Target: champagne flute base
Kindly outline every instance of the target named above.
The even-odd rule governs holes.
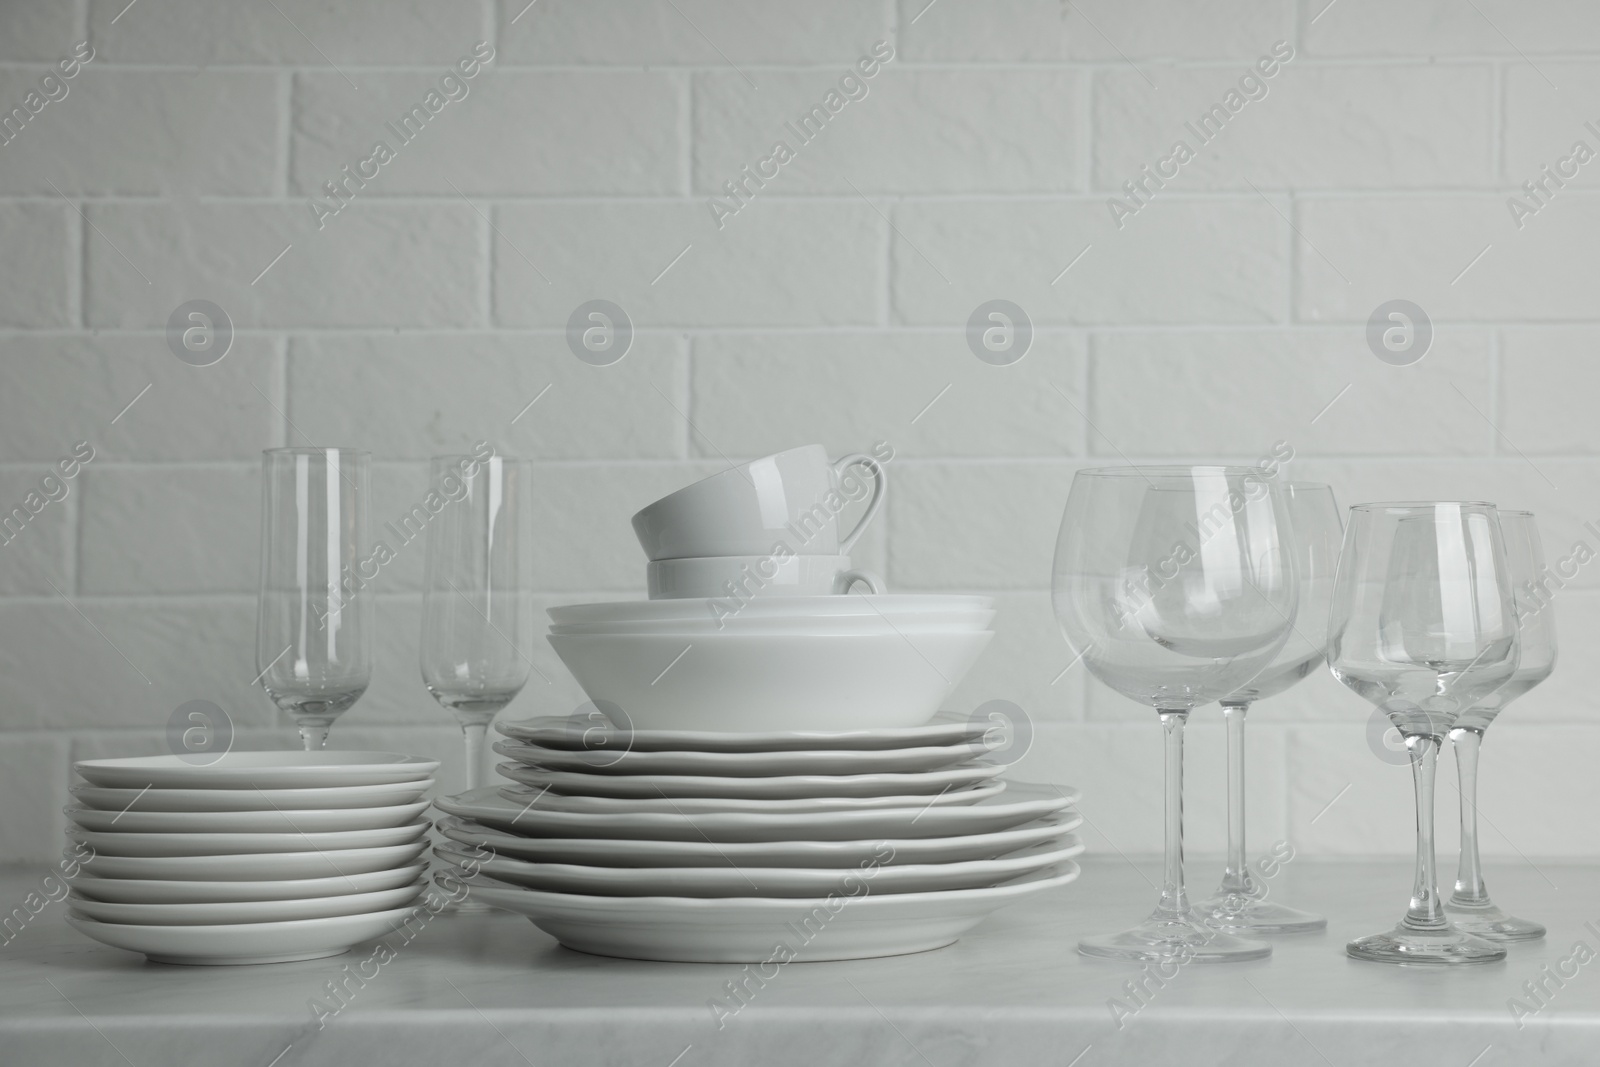
[[[1249,935],[1262,935],[1319,932],[1326,929],[1327,921],[1324,917],[1272,901],[1259,900],[1240,893],[1223,893],[1193,906],[1196,917],[1205,925],[1233,933]]]
[[[1272,951],[1271,945],[1212,929],[1192,920],[1153,917],[1135,928],[1120,933],[1084,939],[1078,945],[1079,954],[1093,958],[1146,963],[1200,963],[1243,962],[1270,958]]]
[[[1451,927],[1435,931],[1418,930],[1402,923],[1389,931],[1366,936],[1347,943],[1347,954],[1354,959],[1399,965],[1454,966],[1492,963],[1504,960],[1507,954],[1504,947]]]
[[[1542,924],[1510,915],[1491,903],[1486,905],[1462,905],[1452,901],[1445,904],[1445,911],[1453,926],[1464,932],[1486,940],[1497,942],[1516,942],[1537,940],[1545,937],[1546,929]]]

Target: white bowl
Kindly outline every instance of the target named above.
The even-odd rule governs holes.
[[[931,719],[993,637],[991,631],[856,636],[698,635],[691,638],[646,634],[550,635],[547,639],[593,702],[621,709],[633,727],[741,731],[798,730],[839,730],[916,725]]]
[[[790,618],[746,617],[742,614],[716,616],[709,614],[683,619],[552,625],[549,632],[559,634],[652,633],[689,636],[697,634],[760,634],[838,636],[866,636],[883,634],[980,631],[986,629],[996,614],[994,610],[964,612],[938,612],[877,616],[815,616]]]
[[[957,613],[989,611],[994,608],[993,598],[981,596],[932,594],[849,595],[789,597],[746,601],[735,616],[742,619],[777,618],[792,620],[840,616],[877,618],[887,616],[899,621],[900,616],[942,612]],[[683,598],[666,600],[623,601],[561,606],[547,609],[552,623],[558,626],[624,622],[656,622],[672,620],[710,618],[714,602],[733,607],[736,602],[711,598]]]

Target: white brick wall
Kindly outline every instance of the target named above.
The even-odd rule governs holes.
[[[1131,4],[1108,0],[753,0],[280,0],[270,5],[169,0],[20,0],[0,5],[0,117],[85,38],[96,55],[0,153],[0,510],[8,510],[78,440],[93,442],[96,459],[0,556],[0,858],[49,859],[58,848],[69,758],[162,750],[165,718],[183,700],[211,698],[230,710],[246,746],[285,744],[288,729],[253,687],[258,450],[311,440],[374,450],[374,516],[398,514],[417,496],[428,455],[487,438],[538,463],[541,591],[551,603],[642,595],[642,561],[625,520],[641,504],[725,462],[816,439],[838,453],[884,438],[897,448],[889,507],[856,553],[900,589],[990,591],[1000,596],[999,636],[951,703],[1015,700],[1039,727],[1022,775],[1083,785],[1093,848],[1143,854],[1159,847],[1157,733],[1151,719],[1073,668],[1048,607],[1049,557],[1071,472],[1083,464],[1258,458],[1281,439],[1295,448],[1294,475],[1333,481],[1343,500],[1466,496],[1536,509],[1552,554],[1562,554],[1600,514],[1599,364],[1600,162],[1586,166],[1519,228],[1505,201],[1582,139],[1599,151],[1600,12],[1586,2],[1241,0]],[[1408,775],[1367,751],[1367,706],[1322,673],[1254,713],[1251,834],[1329,856],[1409,849]],[[1583,672],[1587,642],[1600,638],[1600,568],[1587,568],[1560,595],[1563,666],[1496,726],[1484,762],[1485,850],[1506,857],[1600,855],[1588,761],[1600,738]],[[437,752],[458,772],[456,729],[417,680],[420,552],[382,571],[376,680],[334,733],[335,743]],[[480,40],[496,57],[320,230],[308,204]],[[1107,205],[1280,39],[1296,52],[1212,141],[1118,228]],[[1222,845],[1221,733],[1214,708],[1195,716],[1188,807],[1193,851]],[[1038,329],[1025,360],[999,368],[973,359],[961,330],[977,304],[997,297],[1023,305]],[[1437,329],[1429,356],[1405,369],[1377,362],[1362,335],[1374,307],[1396,297],[1421,303]],[[638,332],[624,361],[599,369],[572,358],[563,331],[573,308],[596,297],[622,304]],[[195,369],[171,356],[162,328],[179,302],[215,300],[240,331],[222,363]],[[897,51],[810,144],[786,131],[882,39]],[[797,155],[719,227],[707,202],[781,138]],[[544,647],[515,715],[570,710],[582,693]]]

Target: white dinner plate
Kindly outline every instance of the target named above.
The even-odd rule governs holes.
[[[383,891],[281,900],[199,903],[113,903],[94,900],[73,892],[68,901],[70,913],[101,922],[140,925],[206,925],[273,922],[362,914],[409,906],[419,898],[428,886],[426,880],[418,880],[406,886]]]
[[[601,956],[664,961],[738,963],[858,959],[925,951],[950,945],[1000,907],[1074,881],[1080,872],[1070,860],[988,888],[911,893],[876,893],[818,898],[721,898],[604,896],[546,892],[507,885],[481,875],[471,880],[471,899],[526,916],[569,948]]]
[[[424,863],[377,871],[306,879],[204,881],[200,880],[156,880],[129,878],[96,878],[82,873],[71,882],[74,892],[98,901],[145,904],[255,902],[317,898],[388,891],[410,885],[427,870]]]
[[[914,726],[844,731],[795,731],[739,733],[692,730],[631,729],[607,722],[597,712],[592,715],[550,716],[495,723],[495,729],[510,738],[554,748],[617,752],[678,751],[719,752],[751,752],[817,750],[879,750],[946,745],[969,745],[980,743],[994,721],[947,711],[935,715],[929,722]]]
[[[998,731],[965,745],[939,745],[877,750],[802,750],[741,753],[686,751],[617,751],[605,749],[565,749],[515,741],[496,741],[493,750],[522,764],[550,770],[613,774],[703,775],[749,777],[793,775],[836,775],[923,772],[946,768],[983,755],[1004,742]]]
[[[313,959],[342,954],[352,946],[392,932],[415,909],[408,907],[366,914],[263,923],[188,926],[130,925],[107,923],[70,915],[66,921],[85,935],[106,945],[144,954],[153,962],[195,965],[229,965],[282,962]]]
[[[415,781],[429,777],[440,765],[438,761],[386,751],[293,751],[228,752],[210,763],[197,764],[177,755],[86,760],[75,762],[74,770],[93,785],[128,788],[184,788],[263,789],[294,787],[329,787]]]
[[[432,777],[413,781],[319,788],[259,789],[189,789],[123,788],[76,784],[68,790],[83,807],[118,812],[129,810],[174,812],[277,811],[379,807],[411,803],[422,797],[433,784]]]
[[[684,814],[714,812],[754,812],[763,813],[828,811],[915,806],[972,804],[1006,789],[1005,780],[996,777],[929,795],[764,799],[679,797],[627,798],[575,796],[528,786],[500,787],[499,795],[522,806],[535,803],[544,810],[600,814],[638,812],[652,812]]]
[[[894,808],[770,814],[735,812],[677,814],[649,813],[585,814],[542,810],[538,805],[518,805],[498,795],[493,786],[434,801],[444,812],[525,836],[721,841],[848,840],[879,837],[892,838],[941,837],[995,832],[1015,827],[1071,806],[1078,799],[1077,789],[1008,781],[1006,791],[972,805],[925,805]]]
[[[592,774],[583,772],[542,770],[513,762],[499,764],[496,769],[502,776],[536,788],[547,788],[570,795],[640,798],[657,797],[715,797],[761,799],[808,799],[818,797],[910,796],[937,794],[1001,774],[1007,767],[999,763],[979,759],[963,766],[934,771],[902,773],[826,775],[795,775],[763,777]]]
[[[425,799],[406,804],[383,807],[289,810],[185,812],[157,811],[111,811],[77,808],[65,809],[69,819],[84,830],[107,833],[304,833],[385,829],[403,826],[415,820],[429,805]]]
[[[67,835],[70,840],[87,844],[100,857],[196,857],[352,850],[409,844],[423,837],[430,825],[426,819],[400,827],[350,831],[301,833],[219,833],[97,832],[70,830]]]
[[[983,834],[915,839],[870,839],[823,841],[728,842],[584,838],[530,838],[499,831],[472,820],[448,816],[436,825],[443,836],[471,847],[485,847],[497,855],[533,861],[619,867],[676,867],[709,866],[841,868],[854,866],[875,856],[885,843],[892,847],[900,863],[954,862],[990,858],[1067,834],[1082,824],[1082,815],[1064,810],[1009,830]]]
[[[835,892],[849,895],[863,885],[873,893],[919,892],[986,887],[1021,876],[1079,855],[1085,848],[1076,835],[1068,834],[991,859],[940,863],[904,863],[885,841],[873,856],[854,868],[753,867],[615,867],[529,861],[497,856],[485,860],[462,846],[451,844],[435,846],[434,855],[451,866],[475,860],[484,875],[540,891],[604,895],[718,897],[813,897]]]
[[[382,870],[413,864],[428,846],[425,840],[411,844],[315,852],[289,852],[192,856],[127,856],[97,855],[84,863],[84,869],[99,877],[165,880],[266,881],[276,879],[322,878]]]

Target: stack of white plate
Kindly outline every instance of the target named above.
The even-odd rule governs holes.
[[[496,725],[509,739],[494,746],[513,760],[498,769],[517,785],[486,788],[435,802],[450,815],[438,828],[450,840],[434,854],[469,873],[472,898],[525,916],[569,947],[601,955],[668,961],[763,962],[782,945],[785,959],[850,959],[920,951],[949,945],[999,907],[1076,879],[1075,790],[1001,781],[1002,765],[982,758],[992,743],[984,723],[940,716],[922,725],[841,731],[718,732],[644,729],[624,731],[586,721],[539,719]]]
[[[611,715],[619,708],[633,728],[713,731],[792,730],[840,731],[925,724],[939,709],[993,637],[994,602],[988,597],[927,594],[779,596],[750,600],[695,598],[587,604],[551,608],[550,643],[591,699]]]
[[[179,756],[86,760],[73,765],[86,783],[73,786],[68,854],[84,865],[71,884],[68,923],[97,941],[166,963],[239,964],[313,959],[333,955],[388,932],[409,913],[426,887],[426,798],[439,762],[390,752],[230,752],[204,765]]]

